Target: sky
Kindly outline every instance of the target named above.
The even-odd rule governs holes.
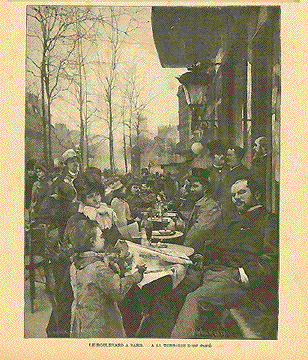
[[[121,61],[122,71],[126,67],[136,64],[136,71],[138,75],[138,85],[143,88],[143,95],[146,100],[152,99],[147,107],[145,112],[148,122],[148,130],[150,135],[155,136],[157,132],[157,127],[165,125],[178,125],[178,103],[177,92],[179,83],[176,77],[182,74],[187,69],[168,69],[161,66],[155,46],[152,33],[151,20],[151,7],[130,8],[133,17],[139,24],[139,28],[129,34],[122,50]],[[78,113],[75,107],[71,105],[73,101],[67,92],[57,97],[52,104],[52,123],[64,123],[71,130],[78,128]],[[39,43],[32,38],[28,39],[27,48],[28,55],[33,58],[37,57],[39,63]],[[89,130],[94,133],[101,133],[105,131],[105,126],[94,120]],[[28,82],[36,82],[36,87],[39,83],[38,80],[33,78],[32,74],[27,74]],[[28,21],[28,31],[35,27],[34,21]],[[121,94],[117,94],[117,100],[120,104],[121,98]],[[100,49],[101,53],[104,49]]]

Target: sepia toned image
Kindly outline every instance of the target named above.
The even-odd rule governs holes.
[[[122,6],[26,5],[25,104],[24,259],[24,338],[134,339],[277,340],[279,335],[279,254],[281,81],[281,6]]]

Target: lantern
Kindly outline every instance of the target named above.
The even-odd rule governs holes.
[[[192,152],[196,155],[200,155],[201,151],[202,153],[203,148],[202,144],[200,142],[196,142],[192,144],[191,148]]]

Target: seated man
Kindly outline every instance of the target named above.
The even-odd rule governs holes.
[[[204,170],[203,176],[194,176],[190,178],[191,186],[191,198],[196,202],[189,220],[183,245],[194,248],[195,252],[202,252],[205,245],[205,241],[210,238],[210,233],[219,220],[221,213],[220,209],[216,201],[213,200],[209,193],[208,171]]]
[[[206,264],[204,268],[203,283],[197,290],[187,295],[185,302],[181,310],[171,336],[173,338],[193,338],[198,325],[199,315],[199,308],[210,311],[235,308],[250,304],[250,300],[247,294],[247,289],[258,289],[263,286],[269,287],[276,283],[278,272],[278,226],[277,219],[273,214],[269,214],[263,206],[259,204],[260,192],[254,182],[248,179],[242,179],[235,182],[231,187],[232,201],[237,210],[237,217],[222,220],[214,240],[206,247],[205,256]]]
[[[226,156],[226,163],[229,168],[222,182],[221,200],[222,212],[222,216],[226,216],[233,208],[231,199],[231,195],[230,191],[232,184],[234,184],[236,180],[243,179],[247,179],[247,177],[251,177],[250,171],[243,165],[242,161],[244,157],[245,153],[244,149],[238,146],[229,146]]]

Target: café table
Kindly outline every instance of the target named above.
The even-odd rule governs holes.
[[[173,243],[178,243],[181,239],[183,235],[183,232],[176,230],[169,233],[165,231],[153,231],[152,234],[152,241],[154,242]]]
[[[192,263],[189,257],[194,254],[194,249],[182,245],[167,243],[153,243],[149,246],[144,246],[130,241],[126,241],[129,252],[133,255],[132,272],[135,266],[145,264],[147,267],[143,280],[139,283],[135,291],[139,300],[139,305],[141,308],[141,315],[142,317],[138,328],[135,334],[135,338],[139,336],[145,323],[146,319],[150,317],[152,306],[155,305],[157,297],[161,293],[169,292],[176,287],[184,279],[188,266]]]
[[[186,273],[187,268],[192,262],[189,257],[193,254],[194,250],[191,248],[181,245],[166,243],[161,244],[157,243],[153,243],[149,246],[144,246],[130,241],[126,241],[128,247],[128,251],[132,254],[133,258],[132,266],[133,268],[137,265],[141,265],[145,264],[147,266],[147,270],[142,281],[138,285],[140,288],[144,285],[164,276],[171,275],[173,282],[173,287],[176,287],[180,281],[182,281]]]

